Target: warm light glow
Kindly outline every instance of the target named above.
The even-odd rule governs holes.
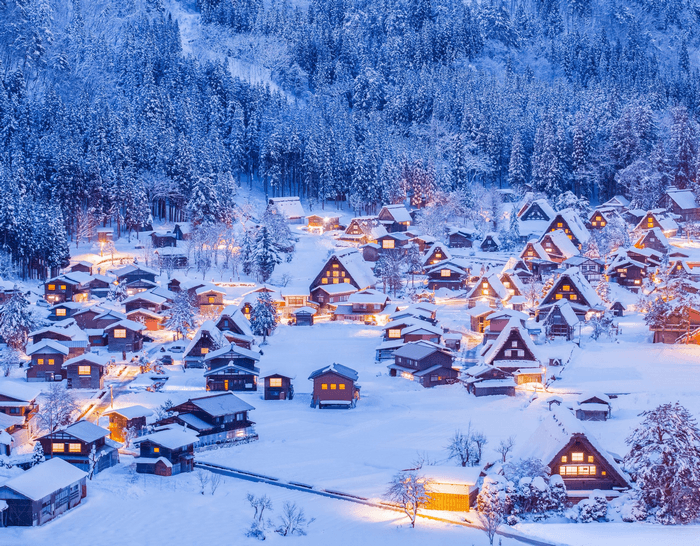
[[[280,378],[270,378],[269,383],[271,388],[272,387],[282,387],[282,379]]]
[[[91,366],[87,365],[88,366],[79,366],[78,369],[78,374],[81,375],[90,375],[91,373]]]
[[[114,329],[114,338],[126,338],[126,329]]]

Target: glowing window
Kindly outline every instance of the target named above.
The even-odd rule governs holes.
[[[39,365],[43,365],[44,363],[44,359],[42,358],[38,358],[37,360],[37,364]]]
[[[51,291],[55,290],[55,285],[53,284],[49,284],[48,286],[48,290],[53,290]]]
[[[504,282],[503,283],[504,287],[509,288],[511,287],[510,282],[506,281]]]
[[[78,374],[81,375],[90,375],[91,373],[91,366],[87,365],[88,366],[79,366],[78,369]]]
[[[514,340],[514,341],[511,342],[511,347],[517,348],[518,346],[518,342]]]
[[[78,454],[81,450],[81,444],[77,443],[70,443],[69,446],[69,452],[75,453],[78,452]]]
[[[53,365],[55,364],[55,360],[53,359],[48,359],[48,363],[49,365]]]
[[[349,284],[350,283],[350,279],[349,278],[345,278],[344,280],[344,284],[345,283]]]
[[[333,278],[332,281],[333,279],[333,284],[337,284],[339,283],[339,279],[337,278]]]
[[[382,247],[385,249],[393,249],[395,248],[395,244],[394,240],[390,239],[388,239],[382,241]]]
[[[401,330],[399,329],[389,329],[388,332],[388,337],[392,339],[396,339],[401,337]]]
[[[571,458],[572,462],[583,462],[584,460],[584,454],[580,452],[575,452],[571,454]]]
[[[434,256],[436,259],[440,259],[442,258],[442,254],[440,252],[436,252]]]
[[[560,300],[558,299],[562,299],[562,295],[560,294],[556,294],[555,297],[555,299]]]
[[[208,302],[211,304],[215,303],[215,297],[213,296],[209,296],[208,298]]]
[[[332,267],[335,269],[339,268],[339,265],[337,264],[332,264]]]
[[[483,295],[487,295],[489,294],[489,290],[488,289],[484,289],[483,291],[482,289],[482,293]]]
[[[153,447],[153,451],[154,453],[158,453],[160,452],[160,448],[158,447]]]
[[[570,287],[569,285],[565,285],[561,288],[565,291],[570,291]]]
[[[204,355],[208,354],[209,352],[209,348],[201,348],[201,354]]]
[[[564,463],[566,463],[568,459],[567,460],[567,456],[562,456],[561,458],[561,462]]]
[[[345,390],[345,384],[339,384],[338,386],[339,390]]]
[[[448,269],[442,269],[441,272],[441,277],[450,277],[451,275],[451,271]]]
[[[593,221],[592,224],[592,226],[597,226],[597,222],[595,221]]]
[[[126,329],[114,329],[114,338],[126,338]]]
[[[558,224],[557,222],[557,227],[561,228],[562,226],[563,228],[563,225],[560,221]]]
[[[577,295],[575,294],[571,294],[570,296],[570,300],[577,300]]]
[[[339,271],[333,271],[333,277],[339,277]]]
[[[587,458],[587,462],[591,463],[594,462],[594,457],[590,455]]]
[[[60,309],[56,309],[56,316],[66,316],[66,309],[64,308],[58,308]]]
[[[328,390],[328,384],[322,384],[322,390]]]
[[[331,276],[331,271],[329,270],[326,271],[326,276],[329,277]]]
[[[488,282],[483,282],[482,285],[483,288],[488,288],[489,284],[488,286]]]
[[[63,443],[53,443],[52,446],[52,452],[64,452],[65,450],[65,444]]]
[[[66,290],[66,285],[61,285],[60,288],[62,290]]]
[[[281,387],[282,385],[282,379],[280,378],[270,378],[270,387]]]
[[[323,285],[324,284],[328,284],[328,279],[329,278],[323,277],[321,281]]]
[[[332,384],[330,385],[331,389],[331,390],[335,390],[337,389],[337,385],[336,384]]]

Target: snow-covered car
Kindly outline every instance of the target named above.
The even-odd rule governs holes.
[[[185,347],[184,344],[173,344],[168,350],[174,353],[180,353],[184,352]]]
[[[39,298],[36,303],[37,306],[48,308],[50,307],[50,304],[44,299],[43,298]]]

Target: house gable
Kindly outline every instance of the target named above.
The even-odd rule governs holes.
[[[339,284],[343,283],[352,285],[358,290],[366,287],[360,287],[358,283],[355,281],[336,255],[333,255],[326,263],[320,272],[311,284],[310,291],[312,291],[319,286],[331,284]]]

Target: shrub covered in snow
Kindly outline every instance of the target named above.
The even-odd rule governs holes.
[[[606,519],[608,508],[607,500],[603,492],[599,491],[594,491],[589,498],[581,501],[578,505],[578,520],[581,522],[586,523],[594,521],[605,521]]]

